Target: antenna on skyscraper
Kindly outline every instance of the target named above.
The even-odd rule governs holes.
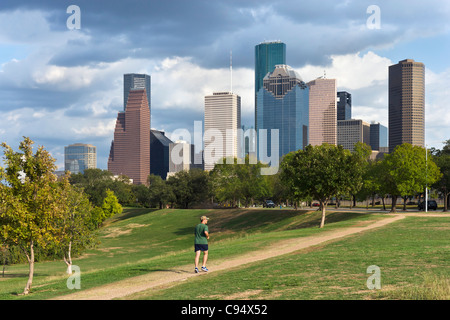
[[[230,90],[232,94],[233,90],[232,85],[233,87],[232,80],[233,80],[232,77],[232,50],[230,50]]]

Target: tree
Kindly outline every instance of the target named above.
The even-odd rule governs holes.
[[[192,169],[190,170],[177,172],[175,175],[168,178],[167,183],[173,195],[174,200],[177,205],[182,208],[189,208],[189,206],[195,203],[201,203],[207,200],[209,196],[209,173],[199,169]]]
[[[167,184],[167,182],[163,180],[160,176],[152,174],[148,175],[148,188],[146,187],[149,196],[148,200],[150,207],[159,207],[160,210],[167,204],[174,200],[174,196],[171,189]]]
[[[439,150],[436,155],[432,156],[433,160],[440,169],[442,176],[433,186],[435,188],[440,192],[441,192],[444,197],[444,212],[448,211],[448,206],[450,201],[449,196],[450,198],[450,139],[444,142],[443,151]]]
[[[354,207],[356,204],[356,195],[360,192],[364,185],[364,179],[366,172],[368,168],[368,160],[371,153],[371,148],[367,145],[363,143],[359,142],[355,144],[354,149],[349,158],[348,164],[350,167],[347,171],[349,175],[349,181],[351,181],[347,186],[348,192],[352,197]]]
[[[34,249],[36,245],[44,249],[50,244],[56,241],[57,231],[52,219],[60,213],[59,199],[60,195],[56,177],[53,173],[56,169],[55,161],[41,145],[34,154],[32,146],[34,142],[25,136],[23,141],[19,144],[19,152],[15,152],[5,143],[1,143],[4,150],[5,169],[0,167],[0,186],[0,237],[8,244],[17,245],[26,255],[29,265],[29,273],[28,280],[23,293],[28,294],[31,290],[34,272],[34,264],[35,260]]]
[[[396,147],[392,153],[385,156],[380,165],[380,175],[382,175],[383,187],[392,197],[392,203],[391,212],[396,212],[396,204],[399,196],[405,197],[411,195],[422,192],[426,185],[430,186],[440,178],[441,174],[438,168],[429,155],[426,162],[426,152],[425,148],[405,143]]]
[[[231,202],[235,207],[238,201],[242,200],[247,208],[255,199],[269,197],[269,179],[266,179],[266,176],[261,175],[261,169],[264,165],[259,161],[255,164],[249,164],[249,156],[247,155],[243,163],[238,163],[237,158],[229,159],[224,158],[221,164],[217,163],[211,173],[212,183],[215,197],[220,202]]]
[[[60,183],[61,190],[59,199],[60,204],[63,209],[61,215],[54,220],[57,226],[59,242],[59,246],[62,250],[63,258],[67,266],[67,273],[72,274],[72,256],[79,253],[84,249],[94,243],[95,237],[93,233],[94,228],[92,224],[92,207],[87,196],[80,190],[70,185],[66,177]]]
[[[122,213],[123,209],[113,191],[108,189],[107,191],[106,189],[106,196],[101,207],[103,211],[103,220],[105,220],[117,214],[118,214]]]
[[[281,163],[282,177],[294,195],[298,197],[309,195],[320,202],[322,216],[319,228],[324,227],[326,214],[326,207],[330,198],[337,194],[344,193],[348,190],[348,186],[351,181],[352,172],[351,157],[349,150],[344,150],[342,146],[330,145],[325,143],[318,146],[308,145],[302,150],[290,153],[286,155]]]

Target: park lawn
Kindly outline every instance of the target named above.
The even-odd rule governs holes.
[[[97,248],[88,250],[72,262],[80,268],[82,289],[87,289],[131,277],[186,264],[192,263],[193,255],[193,226],[199,222],[199,216],[206,214],[211,218],[209,225],[211,236],[210,244],[214,247],[214,258],[219,259],[231,257],[253,250],[258,250],[277,241],[290,238],[307,236],[329,230],[351,226],[365,220],[383,219],[383,215],[372,215],[343,212],[329,213],[325,229],[318,229],[320,213],[315,211],[235,209],[209,210],[170,210],[130,209],[106,222],[108,223],[99,230],[99,238],[101,242]],[[36,262],[32,294],[25,296],[20,295],[26,282],[28,270],[28,264],[8,266],[6,276],[0,279],[0,299],[45,299],[71,293],[66,284],[67,277],[65,264],[61,261]]]
[[[450,249],[449,242],[450,218],[422,217],[406,217],[406,218],[375,230],[349,236],[342,240],[318,246],[280,257],[270,259],[225,271],[216,272],[198,277],[194,277],[181,284],[162,290],[150,290],[126,298],[171,300],[182,299],[220,299],[251,299],[255,300],[266,299],[277,300],[310,299],[332,299],[349,300],[372,299],[407,299],[446,300],[450,299]],[[373,265],[380,267],[381,290],[368,290],[367,281],[372,274],[367,274],[367,268]]]

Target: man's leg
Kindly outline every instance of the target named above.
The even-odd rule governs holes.
[[[204,251],[203,254],[203,265],[201,266],[206,267],[206,263],[208,258],[208,251]]]
[[[195,268],[198,268],[198,265],[201,252],[200,250],[199,250],[195,252]]]

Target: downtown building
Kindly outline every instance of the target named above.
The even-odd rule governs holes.
[[[352,99],[351,94],[345,91],[339,91],[341,92],[337,92],[337,120],[349,120],[353,117],[351,115],[352,103]]]
[[[205,96],[204,129],[204,151],[203,156],[204,166],[204,170],[209,171],[213,169],[215,164],[225,158],[240,158],[242,153],[241,142],[241,97],[231,92],[216,92],[211,95]]]
[[[263,86],[264,79],[266,75],[274,70],[276,65],[286,65],[286,44],[280,41],[266,41],[268,42],[263,42],[255,46],[255,128],[257,131],[257,127],[256,123],[258,108],[256,108],[257,104],[257,95],[260,90]]]
[[[124,74],[123,81],[123,102],[124,112],[126,109],[126,107],[130,90],[135,89],[145,89],[150,112],[151,114],[151,79],[150,75],[142,74],[131,73],[129,74]]]
[[[115,175],[124,175],[133,180],[133,184],[146,184],[148,176],[150,173],[150,111],[148,102],[146,89],[130,89],[128,95],[125,111],[118,113],[114,134],[114,139],[111,144],[110,152],[108,162],[108,170]]]
[[[394,65],[389,66],[389,109],[388,113],[389,141],[389,153],[392,153],[396,146],[406,143],[416,146],[425,147],[425,67],[423,63],[415,61],[411,59],[405,59]]]
[[[292,151],[296,151],[303,148],[308,145],[309,107],[309,90],[306,84],[297,72],[287,65],[276,65],[273,71],[268,73],[263,80],[263,85],[257,93],[256,105],[256,109],[257,155],[258,159],[261,160],[266,157],[277,157],[281,160],[284,155]],[[278,155],[272,154],[272,130],[278,130],[278,141],[274,141],[278,146]]]
[[[352,151],[354,150],[354,145],[359,142],[369,145],[370,141],[371,134],[370,129],[371,129],[370,124],[362,120],[358,119],[351,119],[347,120],[337,120],[337,144],[342,145],[344,149]]]
[[[307,83],[309,90],[309,144],[316,146],[325,143],[333,145],[337,145],[337,90],[336,79],[328,79],[321,77]]]
[[[379,123],[371,123],[370,126],[370,146],[372,150],[373,151],[377,151],[386,153],[389,152],[388,141],[388,127],[384,126]]]
[[[88,144],[77,143],[64,147],[65,171],[69,171],[71,174],[84,173],[84,170],[89,169],[95,169],[97,166],[97,151],[95,146]]]
[[[165,180],[170,169],[169,167],[170,159],[170,145],[172,142],[165,134],[163,131],[155,130],[152,129],[150,132],[150,151],[151,149],[150,158],[150,173],[156,175],[160,176],[164,180]]]

